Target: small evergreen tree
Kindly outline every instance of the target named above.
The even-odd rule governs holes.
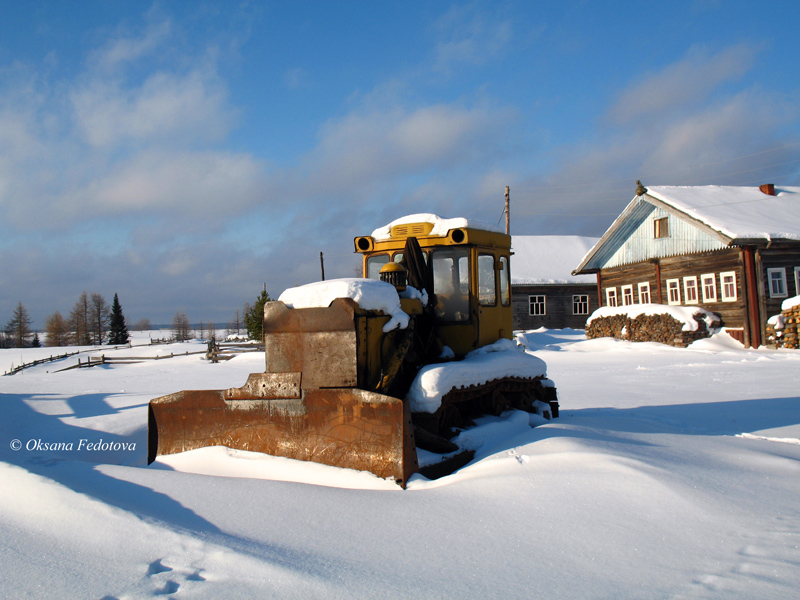
[[[127,328],[124,315],[116,293],[115,293],[111,308],[110,327],[110,334],[109,343],[115,345],[128,344],[130,337],[129,332]]]
[[[39,348],[41,347],[41,343],[38,334],[38,332],[34,332],[34,334],[31,343],[31,347],[34,348]]]
[[[265,287],[256,300],[255,304],[250,307],[245,314],[244,321],[248,336],[252,340],[261,341],[263,336],[263,323],[264,307],[265,303],[272,300],[266,290]]]

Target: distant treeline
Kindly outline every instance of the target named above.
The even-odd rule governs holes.
[[[45,319],[44,340],[40,339],[39,332],[32,329],[32,321],[26,308],[20,300],[0,336],[0,348],[54,346],[123,345],[129,343],[130,335],[117,293],[110,307],[101,293],[89,293],[83,291],[67,317],[57,311]],[[245,335],[251,339],[261,340],[262,331],[263,307],[265,302],[271,299],[264,288],[253,306],[246,301],[242,310],[236,309],[233,318],[227,325],[226,335]],[[205,340],[216,339],[219,330],[213,322],[200,321],[192,325],[183,308],[175,313],[170,326],[158,326],[154,328],[169,328],[175,341],[186,341],[196,336]],[[132,325],[131,330],[146,331],[154,329],[149,319],[143,318]]]

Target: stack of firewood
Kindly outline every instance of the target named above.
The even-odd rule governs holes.
[[[700,315],[695,316],[698,326],[696,331],[683,331],[683,323],[668,314],[646,315],[642,314],[633,319],[626,315],[617,315],[594,318],[586,329],[587,338],[612,337],[636,342],[653,341],[679,347],[685,347],[697,340],[709,337],[710,333],[705,322]]]
[[[766,332],[769,345],[774,347],[798,349],[800,345],[798,338],[798,326],[800,323],[800,304],[783,310],[779,318],[770,319],[767,325]]]

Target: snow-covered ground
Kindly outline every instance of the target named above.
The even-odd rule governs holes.
[[[146,408],[151,397],[182,390],[241,386],[250,372],[263,371],[263,353],[244,354],[224,363],[210,364],[199,355],[54,372],[78,361],[75,357],[0,379],[0,595],[6,598],[327,598],[787,598],[797,598],[800,585],[800,351],[745,350],[724,336],[698,342],[688,349],[607,339],[586,340],[581,331],[535,331],[519,337],[543,361],[561,399],[561,418],[531,429],[527,416],[515,412],[486,420],[469,434],[476,461],[451,476],[432,482],[415,475],[406,491],[368,474],[217,448],[166,457],[146,467]],[[178,354],[205,348],[199,343],[102,351],[108,355]],[[54,353],[47,350],[0,350],[0,369]]]

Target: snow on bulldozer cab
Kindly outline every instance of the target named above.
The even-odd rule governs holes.
[[[361,470],[395,480],[402,486],[417,470],[431,479],[454,470],[472,458],[450,441],[455,432],[470,425],[473,418],[514,408],[539,413],[547,418],[558,417],[558,400],[543,361],[524,352],[513,342],[510,282],[511,237],[487,225],[426,214],[405,217],[355,240],[355,251],[363,255],[363,278],[329,280],[290,289],[264,307],[265,373],[252,373],[243,387],[224,390],[183,391],[151,400],[149,407],[149,463],[159,455],[216,445]],[[417,448],[425,449],[426,464],[419,466]]]

